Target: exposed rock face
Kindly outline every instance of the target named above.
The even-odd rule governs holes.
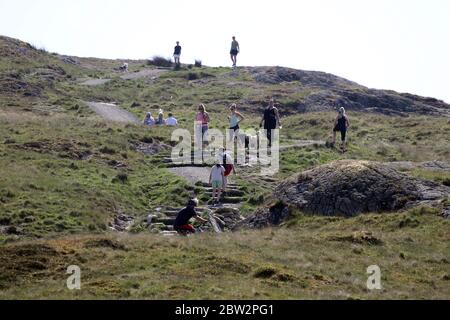
[[[307,171],[282,184],[275,193],[275,197],[288,204],[293,205],[304,212],[313,214],[351,216],[367,212],[374,212],[393,211],[421,204],[432,203],[442,199],[450,194],[450,189],[433,182],[416,179],[380,163],[364,161],[339,161]]]
[[[369,89],[356,83],[334,75],[322,72],[297,70],[283,67],[258,67],[254,68],[248,68],[248,71],[257,82],[267,84],[277,84],[285,82],[299,82],[300,88],[307,89],[311,92],[301,100],[289,102],[289,105],[284,107],[294,108],[298,111],[306,112],[311,111],[320,111],[331,110],[338,106],[342,106],[350,110],[366,110],[391,115],[405,115],[409,113],[415,113],[433,115],[450,115],[450,106],[444,102],[433,98],[427,98],[405,93],[398,93],[394,91]]]
[[[387,164],[374,162],[345,160],[331,163],[299,174],[283,183],[277,188],[273,195],[278,202],[275,206],[262,209],[246,219],[240,226],[245,226],[253,228],[258,228],[278,224],[290,216],[291,209],[295,208],[304,213],[331,216],[342,216],[351,217],[363,213],[372,213],[396,211],[422,205],[441,205],[442,200],[450,196],[450,188],[434,182],[421,180],[412,177],[398,171]],[[450,208],[444,208],[443,215],[450,215]]]

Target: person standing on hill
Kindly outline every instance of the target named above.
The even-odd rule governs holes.
[[[345,108],[341,107],[338,112],[338,114],[336,118],[334,123],[333,136],[333,145],[335,145],[336,141],[336,133],[339,132],[341,133],[341,150],[344,152],[348,151],[347,150],[347,133],[349,126],[350,128],[350,123],[346,114]]]
[[[274,130],[278,128],[282,128],[278,109],[275,106],[275,102],[273,98],[269,101],[269,105],[268,107],[265,111],[260,124],[260,128],[264,127],[265,131],[266,129],[266,133],[268,141],[268,147],[270,148],[272,145],[272,130]]]
[[[207,133],[209,129],[210,116],[209,115],[204,104],[200,104],[198,110],[198,112],[196,116],[196,129],[201,136],[202,137],[201,141],[203,141],[207,140]]]
[[[237,65],[237,55],[239,54],[240,50],[240,46],[234,35],[232,39],[232,41],[230,53],[232,62],[233,63],[233,67],[236,67]]]
[[[230,140],[228,140],[234,144],[235,137],[239,137],[240,124],[245,118],[241,113],[237,111],[237,105],[233,103],[230,107],[230,111],[231,113],[229,117],[228,117],[230,124],[229,128],[230,130]]]
[[[177,40],[174,50],[173,58],[174,56],[174,61],[176,65],[180,65],[181,64],[180,62],[182,47],[181,47],[179,42]]]

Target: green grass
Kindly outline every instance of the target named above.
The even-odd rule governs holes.
[[[406,213],[366,215],[352,219],[300,216],[282,228],[217,235],[205,234],[189,238],[163,238],[148,235],[132,236],[120,236],[116,235],[61,238],[33,243],[34,249],[22,258],[44,261],[44,270],[32,266],[20,269],[17,274],[2,273],[0,298],[26,298],[101,299],[105,298],[140,299],[361,299],[448,299],[449,278],[449,221],[444,221],[431,210],[414,210]],[[65,288],[65,268],[71,264],[80,265],[82,272],[82,290],[71,292]],[[367,274],[365,269],[374,264],[381,267],[383,290],[371,292],[366,289]],[[3,246],[4,258],[13,255],[27,244]],[[58,252],[51,255],[40,253],[42,246],[48,246]],[[363,237],[358,234],[365,234],[380,241],[377,245]],[[406,219],[416,219],[416,224],[401,224]],[[0,267],[4,269],[15,262],[11,261]]]
[[[228,105],[235,102],[247,119],[242,123],[242,129],[257,128],[267,99],[273,96],[285,107],[280,108],[283,124],[280,144],[285,145],[299,139],[330,140],[335,114],[331,112],[300,113],[298,107],[313,90],[295,82],[276,85],[256,83],[248,72],[240,69],[236,74],[229,68],[192,68],[166,72],[157,79],[122,80],[114,70],[121,61],[79,58],[79,65],[66,64],[55,55],[16,44],[8,49],[4,39],[0,37],[0,81],[16,75],[32,89],[40,89],[37,96],[26,96],[20,91],[12,91],[0,95],[0,226],[16,226],[19,235],[0,233],[0,298],[69,298],[226,299],[410,299],[414,298],[445,299],[449,297],[449,221],[438,216],[436,209],[416,208],[406,212],[362,216],[350,219],[306,216],[300,213],[281,228],[223,234],[204,234],[189,238],[164,238],[148,234],[140,224],[152,208],[165,205],[181,206],[196,188],[182,179],[168,172],[156,157],[145,156],[135,150],[136,143],[155,139],[170,144],[170,128],[145,128],[138,126],[107,123],[92,113],[83,101],[113,102],[141,118],[149,111],[173,112],[180,122],[180,127],[192,130],[197,105],[204,102],[212,118],[211,127],[225,129],[228,125]],[[351,123],[349,152],[343,155],[335,150],[319,146],[284,151],[280,160],[280,172],[269,179],[259,176],[257,170],[240,170],[235,180],[245,192],[242,214],[246,216],[268,202],[272,192],[280,182],[298,172],[341,159],[355,159],[381,161],[447,161],[450,157],[450,122],[448,118],[419,116],[397,117],[348,111]],[[108,224],[116,214],[136,216],[135,234],[118,235],[108,232]],[[71,292],[65,288],[65,269],[72,264],[81,265],[83,274],[83,291]],[[367,266],[378,264],[383,272],[383,291],[370,293],[365,287]],[[448,185],[449,173],[414,168],[409,174]],[[93,87],[79,85],[82,79],[111,78],[112,82]],[[130,71],[138,71],[148,67],[145,61],[130,62]],[[50,67],[56,70],[55,79],[49,82],[43,77]],[[9,55],[11,49],[24,53]],[[189,81],[190,74],[198,80]]]

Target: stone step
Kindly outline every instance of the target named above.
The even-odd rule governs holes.
[[[211,165],[205,164],[183,164],[167,163],[166,166],[168,168],[173,168],[190,167],[208,167]]]
[[[199,182],[195,185],[198,187],[211,188],[211,185],[208,183],[203,182]],[[238,185],[234,183],[229,183],[227,186],[228,188],[233,189],[238,189],[240,188],[239,185]]]
[[[243,202],[244,202],[243,198],[239,197],[227,197],[227,196],[220,199],[221,203],[226,204],[237,204]],[[211,198],[210,203],[212,200]]]
[[[227,189],[226,193],[225,191],[225,196],[230,197],[242,197],[246,194],[243,191]],[[207,196],[212,196],[213,194],[212,190],[210,191],[208,191],[204,194]],[[223,196],[223,193],[222,194]]]
[[[165,225],[173,225],[175,221],[175,219],[170,217],[158,217],[153,220],[153,224],[154,223],[156,224],[161,223]]]

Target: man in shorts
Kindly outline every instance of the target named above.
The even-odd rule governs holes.
[[[238,55],[240,51],[240,47],[238,41],[237,41],[235,36],[232,37],[233,41],[232,41],[230,53],[232,62],[233,63],[233,67],[236,67],[237,65],[237,55]]]
[[[225,170],[223,166],[221,165],[219,161],[217,161],[217,164],[212,167],[209,181],[212,186],[213,192],[212,197],[213,195],[213,203],[215,204],[219,204],[220,202],[221,192],[224,188],[224,176]]]

